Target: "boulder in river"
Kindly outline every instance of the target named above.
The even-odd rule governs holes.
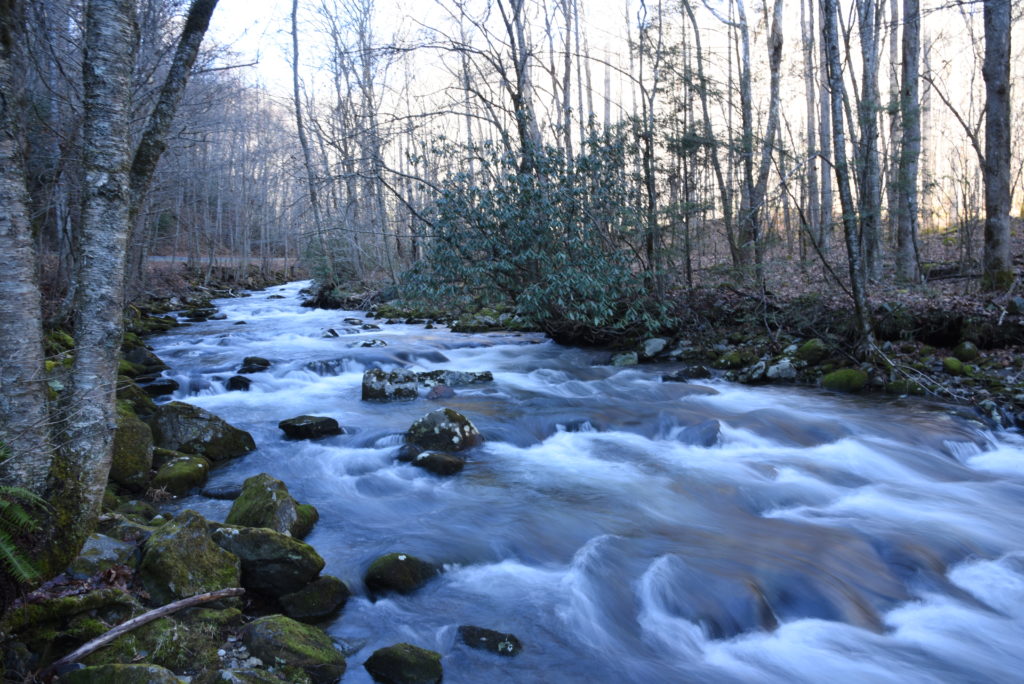
[[[334,418],[323,416],[301,415],[296,417],[280,421],[278,427],[285,433],[286,437],[293,439],[314,439],[322,437],[343,434],[343,430]]]
[[[147,417],[156,411],[156,406],[151,397],[138,385],[130,378],[126,376],[119,376],[117,379],[117,385],[116,396],[117,400],[127,402],[139,417]]]
[[[406,441],[427,450],[458,452],[481,444],[483,440],[482,436],[475,426],[464,415],[450,408],[442,408],[432,412],[414,422],[405,435]]]
[[[155,530],[145,542],[139,574],[142,584],[155,604],[160,605],[197,594],[240,585],[240,562],[237,556],[221,548],[212,541],[208,533],[208,522],[195,511],[185,511],[172,520],[166,522]]]
[[[679,440],[686,444],[708,448],[717,444],[719,440],[721,427],[719,421],[715,419],[709,419],[683,429],[679,436]]]
[[[440,385],[455,387],[489,382],[493,382],[493,374],[489,371],[462,371],[445,369],[417,373],[417,381],[426,388]]]
[[[117,419],[113,442],[113,457],[108,479],[132,492],[142,492],[149,482],[153,458],[153,434],[150,427],[138,417],[127,402],[123,401],[117,403]]]
[[[711,370],[706,366],[702,364],[689,365],[684,366],[670,373],[662,375],[662,382],[687,382],[692,379],[706,379],[712,376]]]
[[[228,391],[249,391],[252,383],[252,379],[239,375],[235,375],[228,379],[225,384],[225,389]]]
[[[165,378],[158,378],[146,384],[141,386],[142,390],[150,397],[157,397],[171,394],[180,388],[180,384],[175,379],[163,377]]]
[[[194,489],[202,487],[208,479],[210,467],[209,461],[205,457],[188,454],[182,454],[164,463],[158,470],[151,483],[151,487],[156,490],[161,489],[174,496],[182,496]]]
[[[409,594],[423,586],[441,571],[439,567],[409,554],[401,553],[392,553],[378,558],[371,564],[364,577],[364,581],[371,594],[380,594],[388,592],[396,592],[402,594]]]
[[[611,365],[618,367],[635,366],[638,362],[638,354],[633,351],[628,352],[624,352],[613,355],[611,359]]]
[[[418,398],[418,386],[416,374],[407,370],[397,370],[388,372],[375,367],[364,372],[362,383],[362,401],[381,401],[412,400]]]
[[[347,585],[338,578],[327,575],[323,575],[304,587],[295,592],[281,596],[279,602],[286,615],[294,619],[302,621],[315,621],[329,618],[343,608],[351,594]]]
[[[242,631],[242,640],[252,654],[267,664],[281,664],[301,669],[314,684],[332,684],[339,681],[346,669],[345,657],[333,644],[329,636],[319,628],[299,622],[283,615],[270,615],[250,622]]]
[[[517,655],[522,649],[521,643],[515,635],[470,625],[463,625],[458,627],[458,634],[461,641],[471,648],[488,651],[495,654],[509,657]]]
[[[376,682],[383,684],[435,684],[442,681],[443,672],[439,653],[406,643],[400,643],[376,650],[364,663],[364,667]]]
[[[243,358],[243,362],[238,372],[242,374],[251,374],[265,371],[271,366],[271,362],[265,358],[253,356]]]
[[[456,391],[446,385],[440,384],[441,385],[436,385],[431,388],[426,397],[429,400],[439,400],[448,399],[456,396]]]
[[[264,473],[245,479],[240,495],[235,500],[226,519],[226,524],[253,527],[264,527],[299,538],[308,534],[313,522],[305,519],[308,515],[303,512],[303,507],[292,496],[283,482]],[[313,508],[312,518],[318,517]]]
[[[449,476],[454,475],[462,471],[465,464],[464,460],[452,454],[438,451],[425,451],[415,456],[411,461],[411,464],[434,474],[441,476]]]
[[[243,587],[276,597],[298,591],[314,579],[324,567],[325,561],[311,546],[290,536],[265,528],[239,527],[225,525],[216,527],[211,535],[214,542],[222,548],[238,557],[241,562],[241,581]]]
[[[255,449],[255,444],[250,434],[232,426],[217,416],[199,407],[181,402],[170,402],[159,407],[154,415],[148,420],[156,445],[163,448],[204,456],[214,463],[220,463],[245,454]]]

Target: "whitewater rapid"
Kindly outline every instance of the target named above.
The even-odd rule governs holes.
[[[1024,672],[1024,441],[919,402],[843,397],[807,389],[739,386],[720,381],[662,382],[671,365],[611,368],[607,352],[562,347],[536,334],[462,334],[416,325],[382,325],[359,312],[307,309],[299,306],[299,282],[216,303],[226,320],[188,324],[149,341],[182,386],[171,398],[200,405],[253,434],[258,450],[212,473],[211,484],[232,484],[263,471],[284,481],[298,500],[316,505],[321,518],[308,540],[328,562],[324,572],[342,578],[355,592],[341,615],[325,627],[350,653],[345,683],[370,683],[361,663],[377,648],[403,641],[439,651],[448,683],[875,682],[1016,682]],[[442,405],[462,411],[486,437],[457,477],[441,478],[393,459],[412,421]],[[442,404],[426,400],[380,404],[360,401],[361,373],[371,367],[492,371],[495,382],[461,388]],[[445,572],[415,594],[371,601],[360,579],[374,557],[402,551],[445,566]],[[455,629],[465,623],[517,634],[524,647],[516,658],[500,658],[458,644]],[[300,414],[331,415],[348,433],[316,441],[285,441],[277,422]],[[252,375],[251,392],[226,392],[223,385],[248,355],[271,359],[270,370]],[[231,503],[195,495],[174,504],[222,521]],[[707,447],[687,429],[717,420],[720,435]],[[343,322],[353,316],[382,326],[376,331]],[[388,346],[360,347],[375,338]]]

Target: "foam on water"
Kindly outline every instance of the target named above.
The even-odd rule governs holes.
[[[1009,682],[1024,666],[1024,439],[995,433],[921,403],[842,397],[810,390],[742,387],[719,381],[664,383],[658,366],[619,369],[606,365],[608,352],[563,348],[534,334],[460,334],[401,323],[366,332],[343,322],[362,313],[301,308],[295,283],[250,297],[216,302],[228,319],[184,326],[151,341],[182,387],[172,398],[195,403],[254,433],[258,450],[213,472],[211,484],[235,483],[262,471],[284,480],[299,500],[316,505],[322,516],[309,540],[356,595],[328,630],[353,650],[351,663],[360,663],[377,647],[407,641],[442,652],[447,681],[599,683],[645,682]],[[466,413],[486,436],[457,477],[441,478],[393,459],[411,422],[443,404]],[[371,367],[493,371],[495,382],[461,388],[444,404],[422,400],[384,404],[360,401],[361,372]],[[374,557],[397,550],[445,565],[444,573],[415,594],[370,601],[360,579]],[[465,648],[456,639],[460,623],[514,632],[524,643],[524,653],[509,661]],[[335,417],[347,433],[312,442],[284,440],[276,422],[303,413]],[[224,384],[248,355],[272,360],[269,370],[250,375],[250,392],[226,392]],[[193,496],[175,504],[222,520],[231,503]],[[343,681],[370,684],[366,671],[351,664]],[[387,347],[352,346],[371,338],[385,340]]]

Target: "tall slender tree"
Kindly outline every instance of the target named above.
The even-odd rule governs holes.
[[[986,211],[983,287],[989,290],[1006,290],[1013,282],[1013,265],[1011,260],[1009,214],[1011,201],[1010,187],[1011,134],[1010,115],[1011,0],[985,0],[983,12],[984,19],[985,53],[983,72],[986,94],[985,123],[985,153],[983,163],[985,206]]]

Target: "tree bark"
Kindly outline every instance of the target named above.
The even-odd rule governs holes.
[[[0,442],[9,448],[8,458],[0,463],[0,484],[23,487],[37,494],[43,494],[50,463],[50,445],[45,393],[41,299],[37,278],[37,257],[27,209],[28,198],[15,129],[14,105],[16,98],[11,61],[15,34],[21,25],[18,1],[0,2],[0,270],[4,282],[0,290]]]
[[[881,272],[881,241],[880,237],[881,195],[878,149],[879,129],[878,124],[879,102],[878,77],[878,30],[875,0],[857,0],[863,74],[861,84],[861,96],[858,109],[860,135],[856,150],[859,184],[860,234],[864,250],[864,263],[866,274],[870,279],[877,279]]]
[[[918,168],[921,146],[921,122],[919,96],[920,24],[919,0],[904,0],[903,11],[902,63],[899,107],[901,123],[901,133],[896,190],[898,206],[897,219],[897,243],[896,264],[897,278],[904,282],[919,282],[921,278],[917,255],[916,243],[918,230]]]
[[[983,288],[987,290],[1006,290],[1013,282],[1013,268],[1010,252],[1010,236],[1009,215],[1010,205],[1011,115],[1010,102],[1011,0],[987,0],[984,4],[985,54],[983,73],[986,88],[985,155],[983,167],[985,203],[986,208]]]

